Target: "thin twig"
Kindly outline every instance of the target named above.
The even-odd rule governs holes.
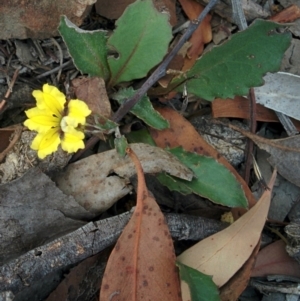
[[[12,79],[9,84],[8,89],[4,97],[0,103],[0,114],[3,109],[6,103],[6,101],[9,97],[12,91],[12,89],[15,83],[20,70],[19,68],[17,69],[16,69],[12,78]]]
[[[61,48],[58,42],[53,38],[51,38],[52,43],[56,46],[59,52],[60,67],[61,67],[58,72],[57,77],[57,82],[59,82],[62,71],[63,59],[63,53]]]
[[[3,150],[0,154],[0,164],[3,161],[6,156],[14,146],[19,139],[21,135],[23,127],[19,125],[17,126],[16,126],[13,134],[13,138],[10,142],[7,148]]]
[[[250,130],[251,133],[255,134],[257,125],[256,114],[256,100],[254,90],[253,88],[250,88],[249,92],[250,110],[250,118],[249,122]],[[252,161],[252,156],[253,152],[254,144],[252,140],[248,138],[247,145],[246,157],[246,161],[244,175],[244,179],[247,184],[249,184],[250,177],[250,173]]]
[[[57,67],[52,69],[52,70],[46,72],[37,76],[36,75],[36,79],[39,79],[47,76],[52,74],[61,69],[71,64],[72,62],[72,60],[70,60]]]

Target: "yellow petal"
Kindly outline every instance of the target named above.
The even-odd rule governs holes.
[[[37,90],[33,90],[32,94],[35,98],[37,102],[37,107],[40,109],[44,109],[50,112],[60,118],[61,118],[64,109],[64,105],[66,101],[65,96],[62,92],[59,91],[56,87],[46,84],[44,85],[43,86],[43,91]]]
[[[24,125],[28,127],[30,130],[34,130],[39,132],[43,132],[47,131],[51,128],[54,127],[58,127],[60,124],[60,119],[51,115],[48,111],[39,109],[40,108],[35,107],[26,111],[25,112],[28,118],[24,123]]]
[[[38,151],[38,158],[43,159],[48,155],[56,151],[61,141],[60,140],[59,133],[58,129],[52,129],[45,133],[40,133],[36,136],[32,142],[31,147],[33,149]]]
[[[69,116],[79,121],[78,122],[78,123],[84,125],[85,123],[85,117],[86,117],[91,114],[91,110],[88,107],[85,102],[84,102],[80,100],[76,99],[74,100],[70,100],[70,102],[68,104],[68,116]]]
[[[63,150],[69,152],[67,153],[72,153],[78,151],[78,149],[82,149],[84,148],[84,144],[83,139],[84,139],[84,135],[82,132],[75,130],[70,133],[64,133],[64,137],[63,137],[61,142],[62,148]]]

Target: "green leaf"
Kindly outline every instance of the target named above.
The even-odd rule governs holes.
[[[114,139],[114,144],[116,149],[118,153],[121,157],[125,157],[126,153],[126,149],[128,146],[128,144],[127,140],[124,135],[121,136]]]
[[[95,122],[95,126],[104,132],[106,132],[114,129],[118,127],[118,124],[111,120],[99,114],[95,114],[93,115]]]
[[[145,94],[140,100],[130,111],[132,113],[142,120],[147,124],[152,127],[156,129],[161,130],[165,129],[169,127],[169,125],[168,121],[163,118],[153,107],[149,99]],[[131,97],[133,96],[135,92],[132,87],[128,87],[130,88],[120,90],[116,93],[111,96],[111,97],[119,102],[119,104],[123,104],[126,99]]]
[[[171,27],[168,21],[168,15],[158,12],[155,8],[152,0],[139,0],[128,6],[124,13],[116,22],[117,27],[108,41],[108,46],[118,53],[118,58],[109,57],[108,61],[112,75],[108,85],[111,87],[121,82],[132,81],[130,80],[141,78],[146,76],[150,69],[159,63],[167,52],[169,43],[172,37]]]
[[[180,193],[185,195],[193,193],[193,190],[187,186],[184,182],[182,183],[175,178],[165,173],[160,173],[156,175],[156,177],[161,184],[165,186],[170,190],[172,191],[176,191]]]
[[[151,136],[148,131],[147,128],[143,128],[143,129],[136,131],[131,131],[130,133],[126,134],[126,137],[130,144],[131,143],[144,143],[149,145],[156,146],[156,144]]]
[[[232,98],[236,95],[247,95],[249,88],[263,85],[263,81],[262,77],[268,72],[275,72],[279,69],[283,55],[290,43],[291,37],[289,33],[279,34],[277,29],[285,26],[262,20],[257,20],[247,29],[234,35],[229,41],[218,47],[214,48],[200,58],[190,71],[187,72],[186,76],[176,80],[172,84],[177,85],[190,78],[187,82],[187,91],[207,100],[212,100],[217,97],[222,98]]]
[[[220,301],[219,292],[217,287],[213,281],[211,276],[206,275],[202,273],[197,270],[187,266],[177,261],[176,264],[179,268],[180,278],[188,284],[192,301]]]
[[[173,177],[180,185],[184,185],[193,192],[210,200],[215,203],[231,207],[247,207],[248,203],[243,190],[240,184],[230,171],[226,167],[215,160],[214,158],[208,157],[185,151],[182,147],[175,148],[167,150],[174,155],[184,164],[194,172],[196,178],[194,178],[191,182],[179,179]]]
[[[79,28],[64,16],[62,16],[60,20],[60,24],[58,29],[65,43],[77,69],[91,76],[96,76],[101,77],[106,81],[109,77],[109,70],[107,61],[106,32],[101,30],[93,31],[85,31]]]

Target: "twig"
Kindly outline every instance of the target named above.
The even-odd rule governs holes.
[[[251,133],[255,134],[257,125],[256,118],[256,100],[254,90],[253,88],[250,88],[249,92],[250,110],[250,118],[249,122],[250,130]],[[247,144],[246,159],[244,178],[246,183],[249,184],[251,166],[252,160],[252,156],[254,145],[252,140],[248,138]]]
[[[13,76],[12,80],[10,81],[8,89],[4,97],[0,103],[0,114],[3,109],[5,104],[6,104],[6,101],[9,97],[12,91],[12,89],[15,83],[20,70],[21,69],[16,69]]]
[[[52,70],[46,72],[37,76],[36,75],[36,79],[39,79],[47,76],[54,73],[59,70],[71,64],[72,62],[72,60],[70,60],[57,67],[52,69]]]
[[[53,38],[51,38],[52,43],[56,46],[59,52],[60,67],[61,67],[58,71],[57,78],[57,82],[59,82],[62,70],[63,60],[63,53],[61,48],[58,42]]]
[[[0,164],[3,161],[6,156],[14,146],[19,139],[21,135],[23,127],[19,125],[20,126],[16,126],[16,127],[13,134],[13,138],[10,142],[7,148],[3,150],[0,154]]]

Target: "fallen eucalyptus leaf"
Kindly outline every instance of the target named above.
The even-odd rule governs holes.
[[[66,171],[55,174],[54,179],[58,186],[65,194],[73,196],[78,203],[91,212],[95,213],[99,213],[103,212],[114,204],[118,200],[132,190],[129,184],[129,177],[135,174],[135,170],[134,165],[128,157],[120,158],[115,149],[109,151],[94,155],[69,165]],[[157,173],[163,171],[180,178],[188,180],[192,180],[193,173],[176,158],[171,154],[157,147],[140,143],[130,145],[139,158],[145,173]]]
[[[275,170],[269,183],[270,190],[266,190],[258,202],[246,213],[226,229],[219,232],[201,241],[181,254],[177,259],[180,262],[200,271],[200,272],[213,276],[213,280],[217,286],[221,287],[237,272],[251,255],[260,238],[262,230],[266,220],[270,204],[272,190],[276,177],[276,172]]]
[[[295,75],[289,73],[279,72],[274,74],[268,73],[264,78],[265,84],[262,86],[255,89],[256,102],[266,107],[296,119],[300,121],[300,96],[299,92],[300,80],[300,76]]]

